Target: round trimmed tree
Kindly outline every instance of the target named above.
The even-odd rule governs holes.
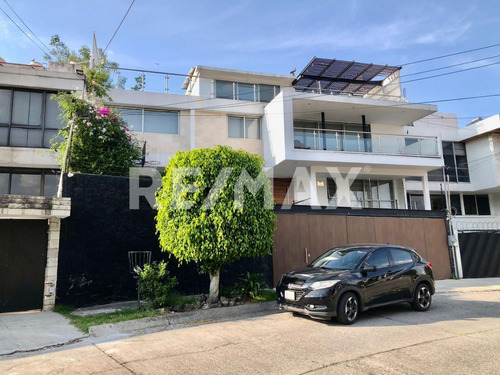
[[[161,188],[157,194],[157,206],[156,227],[161,249],[173,255],[179,263],[194,262],[200,265],[201,272],[210,274],[210,286],[209,301],[216,302],[219,295],[219,276],[221,267],[244,257],[263,256],[272,252],[276,216],[273,211],[274,204],[269,180],[263,171],[264,161],[260,156],[223,146],[213,148],[197,149],[184,152],[177,152],[171,159],[165,170]]]

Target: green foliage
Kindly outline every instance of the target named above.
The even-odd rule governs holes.
[[[276,292],[273,290],[265,289],[261,291],[260,295],[252,299],[252,302],[261,302],[276,301],[277,297]]]
[[[236,151],[228,147],[218,146],[214,148],[199,149],[183,152],[178,152],[171,158],[162,181],[162,187],[157,194],[157,206],[156,227],[162,250],[173,254],[181,264],[185,262],[195,262],[200,265],[202,271],[211,273],[220,269],[223,265],[237,260],[243,257],[260,256],[271,253],[275,228],[275,213],[264,206],[266,199],[272,202],[272,197],[269,180],[265,177],[264,186],[254,195],[245,189],[244,194],[244,205],[238,208],[234,203],[234,195],[235,185],[242,171],[246,170],[251,177],[255,178],[261,173],[264,163],[260,156],[250,154],[242,150]],[[217,197],[209,194],[221,170],[229,167],[233,169]],[[179,176],[179,168],[197,168],[198,174]],[[188,192],[182,184],[193,184],[197,191]],[[204,202],[207,195],[211,207],[207,208]],[[187,200],[193,201],[190,205]]]
[[[100,98],[104,98],[109,99],[107,92],[113,85],[111,76],[111,72],[117,70],[119,66],[117,62],[108,61],[107,57],[100,48],[98,49],[99,59],[99,63],[97,67],[90,68],[89,64],[91,57],[91,51],[89,47],[84,45],[77,51],[70,49],[60,38],[57,34],[51,37],[50,45],[52,48],[49,54],[44,54],[44,59],[54,61],[61,63],[68,63],[73,62],[78,63],[82,66],[85,77],[85,89],[87,94]],[[116,86],[123,88],[127,79],[121,77]]]
[[[163,261],[159,263],[155,262],[144,265],[144,269],[139,270],[138,274],[141,297],[147,301],[147,305],[153,308],[158,308],[166,306],[169,304],[169,296],[172,292],[172,290],[177,284],[177,279],[174,277],[170,277],[167,267],[167,263]]]
[[[246,297],[252,299],[259,297],[262,293],[265,288],[267,288],[267,284],[264,282],[262,274],[251,274],[247,272],[247,273],[244,277],[240,278],[241,284],[241,291],[242,297]]]
[[[143,90],[145,87],[145,83],[146,79],[144,74],[141,75],[134,78],[136,83],[135,85],[131,87],[132,90],[139,91]]]
[[[61,111],[61,117],[69,126],[61,129],[57,137],[52,140],[52,148],[55,152],[62,166],[67,144],[71,124],[73,127],[73,134],[69,162],[69,171],[73,172],[103,175],[127,176],[130,168],[142,157],[142,151],[139,143],[127,127],[125,122],[117,112],[100,104],[96,104],[67,93],[61,93],[56,95]]]

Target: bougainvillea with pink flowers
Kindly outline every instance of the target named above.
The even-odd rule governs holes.
[[[57,95],[62,118],[67,125],[59,131],[58,137],[52,140],[52,148],[56,153],[61,165],[64,161],[64,157],[68,143],[70,128],[74,127],[69,156],[69,172],[119,176],[128,176],[129,168],[137,164],[142,156],[142,151],[139,143],[119,113],[115,110],[97,102],[80,98],[72,94],[62,93]]]

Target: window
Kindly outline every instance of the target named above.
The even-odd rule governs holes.
[[[228,116],[228,137],[231,138],[261,139],[261,132],[260,119],[257,118],[243,117]]]
[[[234,99],[233,82],[221,81],[216,80],[216,86],[215,84],[216,90],[216,97],[219,98],[230,99]]]
[[[61,121],[58,117],[60,113],[57,102],[51,98],[52,93],[43,91],[33,91],[2,88],[0,91],[0,146],[4,146],[46,148],[50,147],[50,139],[57,135],[58,131],[63,125]]]
[[[431,210],[435,211],[446,210],[446,198],[444,194],[430,194]],[[409,209],[418,210],[425,210],[423,195],[421,194],[408,194]],[[461,209],[460,196],[457,194],[450,194],[452,212],[455,215],[461,215]]]
[[[130,129],[135,132],[157,133],[162,134],[172,134],[176,135],[179,134],[179,112],[173,111],[161,111],[133,108],[117,108]]]
[[[275,96],[279,94],[280,90],[279,86],[255,84],[215,80],[215,97],[219,98],[237,100],[264,102],[270,102]]]
[[[386,250],[382,250],[376,252],[369,257],[367,261],[368,264],[377,267],[378,269],[381,268],[389,267],[389,261]]]
[[[44,196],[51,197],[56,195],[59,179],[59,171],[32,169],[22,169],[2,168],[0,171],[0,194],[24,195],[35,196]]]
[[[144,110],[144,132],[154,133],[171,134],[178,134],[178,112],[164,112],[156,111]]]
[[[465,215],[490,215],[489,197],[486,195],[463,195],[465,212]]]
[[[376,180],[354,180],[350,186],[350,191],[356,198],[357,202],[351,202],[351,205],[366,208],[395,208],[396,204],[394,199],[392,181]],[[334,198],[337,191],[336,182],[332,179],[327,177],[327,194],[330,201]]]
[[[465,143],[461,142],[442,142],[443,156],[445,165],[444,168],[431,171],[428,174],[429,181],[446,181],[446,175],[450,176],[450,182],[470,182],[465,146]]]
[[[389,249],[392,258],[395,265],[407,264],[408,263],[413,263],[414,260],[411,254],[407,251],[402,250],[398,249]]]

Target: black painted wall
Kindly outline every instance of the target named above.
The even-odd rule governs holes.
[[[57,290],[57,303],[71,305],[77,307],[133,299],[137,297],[135,280],[129,272],[128,251],[152,251],[152,260],[168,259],[168,255],[160,251],[155,230],[155,212],[144,199],[138,210],[129,210],[129,179],[122,177],[100,176],[75,174],[71,177],[65,176],[64,187],[64,197],[71,197],[71,216],[63,220],[61,226]],[[221,272],[221,285],[232,285],[246,272],[263,274],[267,284],[272,285],[272,257],[268,256],[261,258],[245,258],[231,265],[226,266]],[[179,266],[173,256],[169,261],[170,273],[178,278],[179,284],[178,289],[185,293],[207,293],[209,284],[208,275],[199,275],[197,266],[193,264]]]

